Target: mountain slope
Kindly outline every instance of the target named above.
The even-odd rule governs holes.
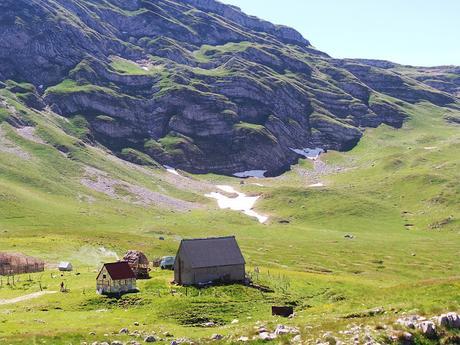
[[[440,106],[457,103],[456,92],[452,87],[437,87],[439,83],[427,82],[421,77],[358,60],[336,60],[316,50],[296,30],[272,24],[244,14],[236,8],[213,1],[196,0],[170,1],[119,1],[111,0],[43,1],[8,1],[1,3],[1,26],[0,79],[34,84],[23,96],[30,106],[40,109],[46,106],[68,118],[83,116],[87,122],[88,134],[84,140],[100,142],[120,156],[127,150],[145,153],[155,161],[196,173],[212,172],[230,174],[248,170],[267,170],[269,174],[279,174],[300,158],[292,149],[315,147],[338,150],[350,150],[361,139],[364,127],[376,127],[383,123],[399,128],[407,116],[401,105],[426,100]]]
[[[255,331],[263,324],[271,332],[279,323],[297,327],[305,344],[370,342],[391,343],[389,336],[399,336],[401,327],[393,325],[397,318],[415,313],[429,318],[442,312],[459,310],[460,267],[456,261],[460,248],[460,142],[457,67],[417,68],[381,61],[334,59],[318,51],[291,29],[270,24],[213,1],[113,1],[1,0],[0,6],[0,252],[20,252],[46,260],[47,272],[10,278],[0,278],[0,344],[55,344],[132,343],[154,333],[158,344],[182,343],[187,337],[195,344],[218,343],[210,338],[216,333],[224,336],[220,344],[236,344],[241,336],[248,337],[248,344],[261,344]],[[152,268],[150,280],[138,281],[140,292],[116,300],[95,295],[95,277],[102,262],[115,260],[131,249],[142,250],[151,259],[175,254],[182,238],[236,235],[247,263],[247,271],[257,283],[272,287],[273,294],[242,286],[218,286],[200,289],[171,286],[172,272]],[[308,147],[354,149],[344,152],[330,150],[315,161],[302,159],[289,171],[275,177],[242,179],[214,174],[194,175],[182,170],[162,169],[165,162],[191,171],[233,173],[247,168],[268,169],[275,175],[300,157],[289,149]],[[220,209],[210,193],[224,193],[219,184],[258,199],[253,211],[269,217],[264,224],[242,212]],[[270,315],[272,305],[295,305],[296,317],[284,321]],[[69,292],[44,295],[24,302],[3,304],[39,291],[57,291],[63,280]],[[57,262],[72,261],[75,273],[56,274]],[[439,328],[440,343],[456,342],[456,333]],[[403,329],[414,334],[415,344],[428,344],[417,330]],[[289,343],[294,335],[285,335],[272,342]],[[215,328],[202,327],[204,322],[214,322]],[[128,328],[131,334],[120,334],[121,328]]]

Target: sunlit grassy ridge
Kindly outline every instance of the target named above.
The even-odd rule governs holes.
[[[318,171],[318,165],[306,160],[281,177],[259,180],[248,180],[241,186],[239,180],[215,175],[189,176],[192,181],[213,184],[231,184],[246,194],[262,194],[257,210],[270,216],[269,224],[264,225],[236,212],[218,210],[214,202],[205,198],[203,191],[170,180],[170,175],[159,168],[150,167],[136,168],[77,138],[71,123],[52,113],[32,111],[15,102],[13,94],[3,91],[2,95],[16,108],[16,114],[36,127],[35,134],[44,144],[25,138],[6,122],[1,123],[2,146],[0,153],[0,250],[16,251],[40,257],[51,263],[70,259],[81,274],[51,278],[50,272],[32,276],[32,283],[24,275],[14,287],[1,285],[0,300],[39,291],[38,280],[48,290],[57,290],[61,280],[66,280],[71,293],[48,295],[23,303],[0,306],[0,340],[7,343],[42,342],[65,344],[115,338],[111,333],[139,322],[141,331],[169,331],[175,335],[203,339],[216,332],[234,336],[251,334],[256,321],[291,323],[300,326],[312,340],[323,331],[340,329],[351,322],[342,316],[380,306],[386,309],[430,314],[443,311],[460,309],[460,269],[455,259],[460,251],[459,230],[460,131],[458,126],[445,121],[444,116],[448,110],[425,103],[406,107],[411,117],[400,130],[384,126],[368,130],[357,147],[349,153],[329,152],[321,158],[326,167]],[[98,297],[94,292],[95,273],[101,261],[114,258],[100,258],[95,254],[101,246],[122,255],[127,249],[141,249],[151,258],[174,253],[181,238],[225,235],[236,234],[248,264],[249,273],[257,266],[261,272],[259,281],[276,289],[273,294],[263,293],[240,286],[211,288],[203,291],[170,287],[171,273],[152,271],[152,280],[139,283],[141,294],[128,296],[117,302]],[[80,182],[88,166],[110,174],[111,178],[140,186],[177,199],[197,203],[202,207],[186,212],[175,211],[159,205],[144,206],[116,199],[86,187]],[[273,319],[269,314],[270,305],[287,303],[296,304],[297,317],[290,321]],[[360,321],[369,323],[392,322],[394,313]],[[218,330],[196,327],[207,320],[218,323]],[[308,187],[317,182],[324,183],[324,187]],[[231,324],[232,319],[239,319],[239,324]]]

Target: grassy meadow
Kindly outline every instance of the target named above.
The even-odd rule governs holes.
[[[460,129],[444,120],[446,112],[457,113],[425,103],[406,105],[410,118],[401,130],[385,126],[367,130],[360,144],[349,153],[327,152],[319,162],[301,161],[288,172],[276,178],[244,180],[212,175],[195,176],[184,173],[179,177],[155,167],[135,167],[112,156],[101,148],[86,145],[76,137],[74,124],[51,113],[41,113],[23,108],[5,90],[2,95],[22,118],[35,128],[35,137],[25,137],[0,118],[0,251],[18,252],[43,258],[48,264],[46,272],[16,277],[15,285],[8,285],[4,276],[0,288],[0,302],[40,291],[58,291],[60,282],[65,282],[70,292],[49,294],[18,303],[0,305],[0,344],[66,344],[110,340],[127,341],[133,337],[117,334],[122,327],[160,335],[166,344],[171,341],[163,332],[205,343],[214,332],[226,336],[225,342],[235,342],[239,336],[252,336],[258,322],[273,326],[280,323],[299,326],[304,340],[313,342],[327,331],[337,332],[354,323],[391,324],[401,313],[416,313],[429,316],[451,310],[460,311],[460,268],[456,259],[460,250]],[[172,272],[153,269],[152,279],[138,282],[140,292],[115,300],[95,295],[95,278],[101,263],[123,255],[129,248],[142,250],[151,258],[174,254],[181,238],[236,235],[247,262],[247,270],[256,281],[274,288],[273,294],[241,286],[219,286],[200,290],[171,286]],[[256,205],[256,211],[271,216],[266,225],[239,213],[218,209],[215,201],[204,197],[206,190],[217,184],[228,184],[247,194],[262,196]],[[159,203],[141,204],[122,181],[193,205],[189,210],[169,208]],[[112,180],[114,195],[90,188],[82,183],[88,167],[107,173]],[[296,317],[288,320],[272,318],[269,307],[277,304],[290,304],[296,307]],[[54,268],[60,260],[71,260],[77,270],[62,275]],[[376,307],[384,307],[385,313],[371,317],[365,312]],[[119,70],[134,68],[120,61],[113,67]],[[215,328],[205,328],[200,325],[210,320],[216,324]],[[97,185],[99,176],[88,176]]]

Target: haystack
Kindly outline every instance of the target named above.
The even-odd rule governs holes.
[[[149,279],[149,261],[145,254],[139,251],[131,250],[126,253],[122,260],[127,262],[135,274],[137,279]]]
[[[22,274],[39,272],[43,272],[45,264],[43,260],[25,255],[20,253],[0,253],[0,275],[7,276]]]

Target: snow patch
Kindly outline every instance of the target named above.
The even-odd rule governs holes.
[[[437,149],[437,147],[424,147],[425,150],[433,150]]]
[[[181,176],[177,171],[175,168],[165,165],[164,166],[164,167],[167,171],[168,172],[175,175],[180,176]]]
[[[230,209],[235,211],[239,211],[243,213],[248,216],[256,218],[260,223],[264,223],[268,220],[268,216],[261,215],[254,211],[253,208],[260,196],[253,196],[255,197],[248,196],[235,190],[233,187],[224,185],[218,185],[217,188],[224,192],[236,195],[233,197],[229,197],[221,193],[217,192],[213,192],[205,195],[206,197],[216,199],[218,204],[219,208],[224,209]]]
[[[265,173],[268,171],[266,170],[249,170],[251,171],[246,171],[233,174],[235,176],[241,178],[248,178],[252,177],[257,178],[265,178]]]
[[[324,187],[324,184],[322,183],[314,183],[316,184],[312,184],[307,187],[309,187],[313,188]]]
[[[290,148],[290,150],[308,159],[313,160],[317,160],[321,154],[325,152],[324,149],[320,148],[316,148],[312,149],[309,148],[299,149]]]

